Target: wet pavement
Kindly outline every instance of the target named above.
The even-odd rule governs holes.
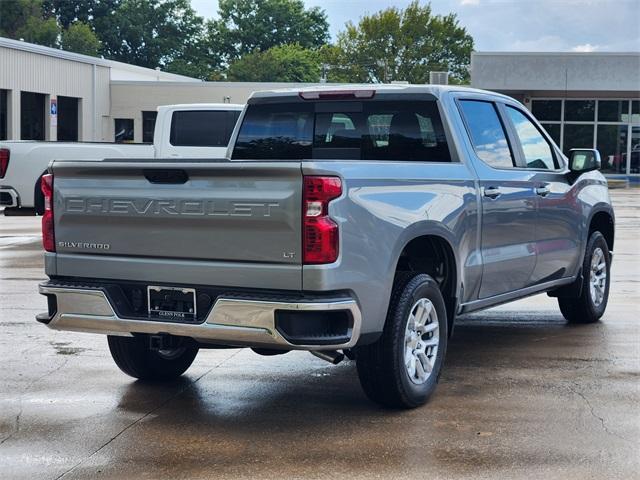
[[[600,324],[580,326],[566,326],[554,300],[542,295],[462,318],[456,327],[437,392],[426,406],[410,411],[386,411],[369,402],[360,390],[354,365],[347,361],[335,367],[302,351],[274,357],[261,357],[248,350],[203,350],[183,379],[162,386],[139,383],[121,373],[111,360],[104,336],[51,331],[33,320],[36,313],[46,310],[44,297],[37,294],[37,282],[44,278],[37,217],[0,217],[0,479],[203,478],[227,479],[248,478],[406,478],[453,479],[484,478],[627,479],[640,478],[640,241],[640,189],[612,190],[618,222],[612,287],[608,310]]]

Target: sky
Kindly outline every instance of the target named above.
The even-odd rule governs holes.
[[[581,51],[640,51],[640,0],[432,0],[432,11],[437,14],[456,13],[460,22],[475,39],[475,51]],[[319,6],[327,12],[333,39],[348,20],[357,23],[359,17],[393,6],[401,8],[409,4],[411,0],[304,0],[308,7]],[[192,0],[192,5],[199,14],[207,18],[216,18],[217,0]]]

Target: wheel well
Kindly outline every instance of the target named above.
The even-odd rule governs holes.
[[[44,196],[41,189],[41,182],[42,176],[48,172],[44,171],[38,178],[34,187],[34,207],[36,214],[41,215],[44,213]]]
[[[413,271],[428,274],[438,283],[447,307],[449,334],[453,332],[453,321],[455,317],[457,305],[456,291],[457,283],[457,273],[455,256],[450,245],[444,238],[433,235],[426,235],[414,239],[405,246],[398,260],[396,272]]]
[[[614,242],[614,224],[613,219],[609,213],[602,211],[596,213],[591,220],[589,227],[589,237],[594,231],[599,231],[604,237],[607,243],[609,250],[613,252]]]

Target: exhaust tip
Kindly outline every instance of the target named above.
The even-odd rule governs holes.
[[[327,351],[310,351],[311,354],[334,365],[338,364],[345,358],[344,354],[334,350]]]

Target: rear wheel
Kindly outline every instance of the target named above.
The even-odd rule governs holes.
[[[376,343],[358,348],[356,357],[358,373],[363,390],[370,399],[384,406],[396,408],[413,408],[424,404],[436,388],[442,367],[447,345],[447,320],[445,303],[436,282],[429,275],[412,272],[402,272],[396,278],[383,334]]]
[[[162,350],[151,350],[147,336],[124,337],[116,336],[108,336],[108,343],[111,354],[118,367],[126,374],[142,380],[168,380],[176,378],[183,374],[192,364],[199,350],[197,346],[187,341],[173,348]]]
[[[607,305],[610,285],[610,256],[608,246],[604,237],[601,233],[596,231],[592,233],[587,244],[582,271],[583,276],[580,297],[559,297],[558,300],[560,309],[564,317],[571,323],[592,323],[598,321],[604,313]]]

